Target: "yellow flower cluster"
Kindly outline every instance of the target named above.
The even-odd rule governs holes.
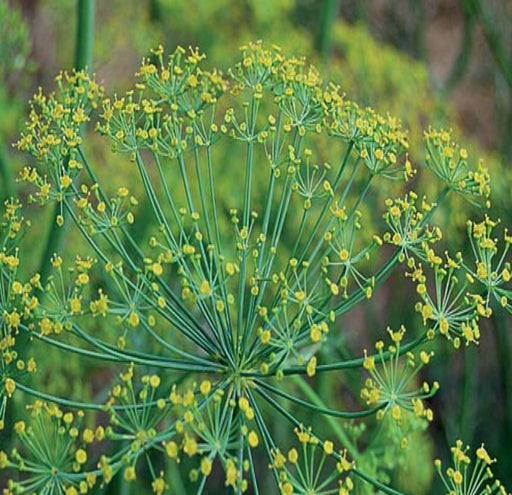
[[[489,194],[489,176],[483,167],[470,171],[466,152],[453,143],[449,132],[427,131],[428,166],[447,184],[434,204],[412,192],[381,202],[374,184],[386,178],[409,179],[415,172],[409,158],[408,136],[399,120],[346,100],[338,85],[323,82],[318,71],[302,58],[286,57],[278,47],[266,48],[259,42],[242,46],[241,61],[225,74],[205,69],[200,51],[177,48],[167,59],[161,46],[141,65],[134,87],[122,96],[103,97],[103,89],[83,72],[59,75],[57,92],[47,97],[40,90],[35,96],[27,130],[16,145],[35,156],[40,165],[22,170],[21,179],[33,186],[31,200],[43,204],[56,201],[61,212],[66,211],[95,257],[79,256],[70,267],[57,252],[51,259],[51,276],[37,274],[25,283],[18,272],[20,260],[15,241],[24,229],[17,203],[9,202],[3,219],[0,258],[0,419],[8,399],[21,391],[42,395],[24,384],[23,374],[36,371],[35,360],[20,360],[16,342],[19,332],[64,351],[110,363],[123,370],[104,404],[54,401],[106,413],[108,424],[80,431],[71,413],[50,409],[57,434],[68,441],[62,461],[27,472],[23,481],[10,483],[10,491],[57,478],[64,461],[62,493],[86,493],[97,485],[96,476],[106,485],[117,475],[132,484],[144,472],[151,473],[151,490],[162,495],[171,483],[159,466],[154,466],[154,451],[165,455],[172,466],[186,469],[190,483],[206,491],[218,466],[224,471],[223,484],[238,493],[258,484],[253,463],[260,451],[268,456],[281,493],[349,494],[357,476],[382,490],[379,468],[369,476],[379,459],[366,463],[365,440],[351,445],[350,434],[341,442],[347,450],[336,450],[334,440],[302,427],[296,430],[299,446],[280,451],[267,424],[269,412],[296,426],[295,409],[305,409],[323,417],[350,420],[374,416],[404,449],[411,430],[424,428],[434,415],[426,402],[439,388],[417,380],[432,356],[428,341],[440,334],[459,344],[479,341],[479,319],[490,315],[490,294],[510,309],[510,264],[504,261],[512,239],[505,233],[505,251],[500,259],[491,220],[468,224],[476,258],[474,267],[467,267],[461,255],[441,256],[433,249],[443,234],[430,220],[450,189],[471,199]],[[333,339],[339,318],[373,295],[400,263],[405,261],[420,300],[415,307],[427,328],[417,340],[402,344],[406,328],[388,331],[392,343],[376,342],[376,354],[359,359],[335,358],[336,353],[317,354],[321,345]],[[324,372],[362,366],[369,374],[360,395],[370,408],[356,413],[327,408],[308,383]],[[88,160],[80,127],[89,120],[97,122],[96,130],[110,141],[114,152],[126,153],[141,183],[108,184]],[[28,453],[31,435],[46,435],[44,428],[21,422],[12,424]],[[22,467],[24,458],[0,453],[0,468]],[[457,485],[465,474],[456,467],[447,476]],[[93,444],[108,439],[97,457]],[[294,376],[298,388],[281,387]],[[329,422],[341,440],[345,431]],[[487,463],[483,448],[476,454]],[[294,408],[281,407],[282,399]]]
[[[406,352],[402,360],[401,342],[406,332],[405,327],[401,326],[398,330],[387,329],[392,342],[386,350],[383,341],[376,342],[377,356],[368,356],[367,351],[363,351],[365,357],[363,365],[371,377],[366,380],[365,385],[361,392],[361,397],[370,405],[382,406],[377,413],[377,418],[381,419],[388,415],[399,425],[408,421],[407,415],[412,414],[418,418],[426,418],[429,422],[433,420],[433,411],[425,405],[425,400],[433,396],[440,386],[436,381],[432,386],[425,382],[418,388],[415,380],[419,372],[431,359],[433,352],[421,351],[418,356],[411,352]]]
[[[18,340],[20,331],[27,330],[26,323],[39,302],[33,293],[33,287],[37,277],[28,283],[21,283],[20,278],[21,267],[18,243],[28,224],[20,214],[21,203],[13,200],[5,202],[5,210],[0,219],[0,366],[0,430],[4,430],[7,402],[13,395],[16,389],[16,382],[22,379],[25,375],[35,373],[37,368],[36,362],[30,350],[21,349]]]
[[[491,313],[484,299],[481,295],[470,292],[470,288],[474,282],[471,274],[467,272],[463,265],[462,256],[459,252],[454,260],[447,253],[444,259],[436,255],[431,248],[426,248],[423,257],[434,273],[433,288],[429,284],[422,265],[411,258],[409,262],[410,271],[407,275],[416,283],[416,291],[422,300],[415,305],[416,311],[421,314],[424,324],[431,326],[427,331],[427,338],[433,338],[437,332],[452,341],[455,348],[460,348],[461,340],[467,345],[471,343],[477,343],[480,337],[479,322],[480,317],[489,317]]]
[[[425,197],[421,200],[421,205],[416,193],[412,191],[402,198],[393,199],[389,198],[386,201],[387,210],[384,214],[384,218],[390,230],[383,235],[383,241],[398,247],[401,249],[400,256],[401,261],[409,258],[411,254],[422,257],[423,252],[428,246],[437,242],[442,238],[442,233],[439,227],[429,227],[425,222],[429,214],[433,209],[434,205],[428,203]]]
[[[335,452],[333,441],[327,440],[321,441],[312,433],[311,429],[306,429],[302,427],[294,429],[301,448],[291,447],[286,455],[279,450],[273,451],[273,461],[269,468],[276,470],[279,480],[279,486],[281,495],[292,495],[296,493],[304,493],[348,495],[354,487],[350,472],[354,466],[353,462],[348,461],[346,450]]]
[[[166,63],[163,57],[163,48],[159,47],[154,53],[158,66],[145,59],[137,75],[140,79],[133,90],[128,91],[124,97],[114,99],[106,98],[101,103],[103,111],[97,130],[111,138],[117,151],[130,153],[131,158],[135,161],[137,152],[146,149],[165,156],[177,157],[191,147],[209,145],[219,131],[218,125],[213,124],[207,129],[201,129],[195,123],[198,117],[215,104],[218,98],[227,88],[227,84],[220,72],[216,70],[210,72],[200,68],[200,62],[206,57],[197,50],[190,49],[189,53],[179,46],[169,57]]]
[[[86,494],[95,487],[97,482],[97,474],[92,471],[86,472],[89,457],[86,446],[101,435],[100,428],[94,433],[88,429],[84,429],[80,435],[80,430],[84,417],[84,412],[79,410],[75,413],[62,411],[58,406],[38,400],[33,404],[27,407],[31,417],[31,422],[29,428],[23,420],[16,423],[14,429],[21,443],[22,449],[15,449],[9,458],[4,452],[0,452],[0,468],[7,468],[25,470],[23,466],[27,465],[38,471],[36,476],[29,475],[20,480],[8,479],[6,493],[10,494],[23,492],[28,489],[39,492],[46,489],[54,483],[58,483],[66,495]],[[44,456],[39,455],[41,446],[44,446]]]
[[[439,459],[435,461],[436,468],[440,476],[447,491],[446,495],[510,495],[500,481],[494,477],[490,466],[497,461],[490,457],[483,444],[476,451],[476,458],[473,463],[468,453],[469,447],[463,445],[462,441],[458,440],[451,450],[453,461],[453,465],[449,467],[443,473],[442,463]]]
[[[57,78],[57,91],[48,96],[43,95],[41,87],[34,96],[31,103],[32,108],[26,125],[27,131],[16,144],[16,148],[31,154],[46,166],[43,176],[36,169],[26,168],[22,171],[20,179],[36,186],[38,190],[33,199],[43,204],[53,201],[62,202],[64,195],[72,194],[72,184],[83,166],[79,151],[82,140],[80,133],[81,125],[88,121],[90,112],[96,108],[104,93],[104,88],[84,71],[74,71],[70,73],[61,73]]]
[[[493,231],[498,223],[486,216],[482,222],[468,221],[467,225],[469,237],[474,257],[474,266],[466,266],[468,280],[477,281],[486,289],[486,295],[481,311],[487,315],[491,315],[490,301],[492,297],[511,314],[512,312],[512,291],[509,284],[512,277],[511,263],[506,259],[512,242],[512,238],[505,229],[503,237],[503,248],[499,254],[499,239],[493,236]]]
[[[476,203],[474,197],[487,199],[490,194],[490,176],[488,171],[480,160],[475,170],[468,164],[468,153],[464,148],[460,148],[453,140],[451,131],[441,130],[437,130],[430,128],[425,133],[425,138],[427,153],[426,161],[427,165],[448,187],[464,197],[472,203]]]

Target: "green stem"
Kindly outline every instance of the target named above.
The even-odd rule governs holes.
[[[510,61],[506,53],[506,47],[507,45],[501,33],[496,29],[497,23],[495,17],[486,9],[487,2],[482,2],[482,0],[467,0],[471,5],[479,19],[483,32],[492,55],[499,69],[509,86],[512,87],[512,71],[510,65]]]
[[[78,0],[78,7],[77,11],[78,15],[77,30],[77,39],[75,57],[75,68],[78,70],[88,69],[90,73],[91,67],[94,33],[94,22],[95,0]]]
[[[363,366],[365,359],[366,358],[362,357],[328,364],[320,365],[316,366],[316,373],[348,369],[358,368]],[[268,376],[273,376],[280,369],[285,376],[292,375],[306,375],[306,366],[292,366],[285,368],[276,368],[271,374],[263,375],[258,372],[252,372],[242,373],[243,376],[261,377]],[[427,340],[426,334],[400,347],[399,355],[405,354],[418,346]],[[388,350],[381,355],[376,353],[372,356],[377,364],[387,359],[392,355]]]
[[[333,26],[337,16],[340,0],[323,0],[321,9],[319,29],[317,37],[317,48],[320,54],[324,59],[328,57],[331,48],[332,40],[332,34]]]
[[[150,0],[149,3],[149,17],[150,21],[156,23],[162,20],[162,7],[160,4],[159,0]]]
[[[425,34],[426,14],[424,2],[421,0],[412,0],[412,7],[414,11],[414,31],[413,38],[414,36],[413,44],[414,54],[417,59],[421,60],[425,60],[425,44],[424,42]]]
[[[477,400],[478,370],[478,364],[476,351],[476,347],[469,347],[465,350],[464,357],[464,370],[461,412],[460,421],[461,437],[471,445],[474,436],[475,426],[475,419]]]
[[[377,488],[383,492],[390,495],[404,495],[404,493],[393,489],[387,486],[375,479],[358,470],[359,469],[353,467],[352,472],[358,477]]]
[[[282,397],[294,403],[318,413],[339,418],[348,419],[352,419],[370,416],[374,414],[386,406],[384,404],[367,410],[355,412],[338,411],[333,409],[328,408],[315,400],[311,399],[315,403],[309,403],[270,385],[256,379],[257,384],[273,393]],[[301,377],[295,376],[291,379],[302,387],[298,380]],[[308,391],[303,390],[308,396]],[[315,394],[317,398],[319,398],[319,394]]]
[[[510,371],[512,368],[512,362],[510,350],[510,327],[508,324],[509,320],[503,318],[503,314],[499,309],[495,308],[492,314],[492,327],[496,337],[496,350],[499,361],[499,366],[501,377],[501,385],[504,403],[507,411],[512,410],[512,377]],[[508,414],[505,417],[505,431],[508,438],[512,437],[512,415]]]
[[[2,202],[16,196],[16,188],[15,183],[6,150],[4,144],[0,142],[0,179],[3,185],[2,198]]]
[[[66,399],[42,392],[31,388],[16,381],[16,388],[34,397],[67,407],[77,409],[88,410],[105,411],[106,408],[105,404],[79,402]],[[112,410],[120,411],[138,409],[143,409],[158,406],[158,400],[146,403],[139,403],[132,405],[112,405],[110,406]],[[170,399],[164,399],[166,404],[170,404]]]
[[[475,23],[474,10],[469,1],[465,0],[461,0],[461,7],[463,12],[464,22],[462,38],[457,58],[453,66],[450,74],[446,80],[444,90],[447,92],[451,92],[457,85],[465,74],[469,63],[473,45]]]

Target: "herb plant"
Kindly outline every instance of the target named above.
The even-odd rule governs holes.
[[[451,192],[484,207],[490,192],[490,174],[453,141],[450,131],[425,131],[426,165],[445,185],[433,203],[408,188],[364,216],[362,209],[383,181],[407,181],[416,173],[408,157],[407,133],[395,117],[380,115],[347,99],[335,83],[323,83],[317,70],[301,58],[286,57],[278,47],[266,48],[259,42],[242,47],[241,61],[225,74],[204,68],[204,56],[196,49],[177,48],[168,58],[161,47],[142,63],[135,86],[123,96],[104,97],[104,88],[84,71],[59,74],[55,94],[35,94],[27,126],[16,146],[32,156],[36,165],[24,168],[19,179],[32,189],[28,202],[60,209],[56,225],[71,223],[90,248],[72,260],[53,254],[51,275],[20,280],[21,244],[24,223],[19,202],[9,201],[2,226],[1,278],[0,407],[3,427],[14,429],[20,445],[8,452],[0,451],[0,468],[10,474],[5,493],[73,494],[105,489],[116,477],[159,493],[174,492],[185,477],[190,493],[209,493],[221,487],[232,493],[261,493],[270,478],[277,493],[294,494],[403,493],[391,486],[390,474],[408,453],[409,441],[434,418],[429,401],[440,385],[419,379],[433,357],[433,341],[448,342],[453,349],[479,343],[481,322],[497,303],[511,312],[510,267],[507,257],[512,238],[506,231],[499,241],[493,235],[496,222],[467,220],[475,259],[438,249],[443,234],[434,221],[436,211]],[[416,328],[382,328],[383,339],[357,356],[323,361],[322,348],[350,335],[354,307],[369,305],[379,288],[394,272],[406,272],[402,282],[415,285],[411,303],[418,313]],[[50,365],[32,354],[45,346],[54,346],[71,359],[94,360],[111,386],[104,400],[78,402],[31,387],[30,375]],[[449,494],[507,493],[489,472],[493,461],[482,445],[473,462],[459,441],[453,449],[453,468],[435,463]],[[138,172],[139,182],[113,190],[102,177],[102,163],[90,155],[82,126],[87,122]],[[350,370],[358,370],[357,395],[345,398],[346,409],[328,406],[315,388],[316,375],[336,372],[342,384]],[[24,417],[4,423],[6,407],[16,393],[34,397]],[[153,219],[140,236],[136,230],[140,209],[149,208]],[[216,186],[222,176],[232,182],[230,198],[219,197]],[[225,166],[223,150],[228,150],[230,167]]]

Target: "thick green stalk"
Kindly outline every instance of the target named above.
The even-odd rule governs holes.
[[[92,53],[94,36],[94,22],[95,0],[78,0],[78,6],[77,39],[75,57],[75,68],[78,70],[86,69],[91,70]]]
[[[16,192],[15,183],[12,172],[7,155],[4,144],[0,142],[0,179],[3,185],[2,190],[2,203],[6,200],[12,197],[16,197]]]
[[[473,46],[474,39],[475,23],[474,9],[470,2],[462,0],[461,4],[464,20],[463,33],[458,56],[445,83],[444,90],[447,92],[451,92],[461,80],[465,73],[468,67]]]
[[[321,9],[318,35],[317,40],[317,50],[324,59],[328,57],[331,48],[332,40],[332,29],[337,16],[340,0],[323,0]]]
[[[472,443],[475,431],[475,424],[476,408],[478,401],[477,397],[478,393],[477,389],[478,385],[478,361],[475,347],[471,346],[466,349],[464,355],[464,367],[463,388],[461,404],[460,424],[461,438],[464,438],[468,443]]]
[[[414,55],[417,59],[421,60],[425,60],[425,34],[426,14],[424,2],[421,0],[413,0],[412,3],[414,22],[413,45]]]
[[[159,0],[150,0],[149,3],[149,18],[151,22],[155,22],[156,23],[160,21],[161,21],[162,15],[162,7],[160,4]]]
[[[79,0],[77,11],[77,28],[76,47],[74,67],[78,70],[87,69],[90,73],[92,60],[92,52],[94,33],[94,16],[95,0]],[[65,219],[67,213],[61,210],[61,205],[57,204],[52,214],[51,221],[45,247],[42,254],[39,272],[43,281],[48,275],[51,267],[50,260],[53,254],[59,250],[62,244],[66,231],[66,221],[60,228],[57,223],[57,217],[62,214]],[[67,162],[69,158],[65,158],[65,165],[67,168]]]
[[[480,22],[483,32],[492,55],[501,73],[509,86],[512,87],[512,71],[510,67],[510,61],[507,55],[507,45],[502,34],[497,28],[497,23],[495,18],[488,9],[486,3],[479,0],[467,0],[473,8]]]
[[[493,307],[492,320],[492,328],[496,337],[496,350],[498,357],[499,368],[501,376],[501,388],[505,409],[508,411],[512,410],[512,377],[510,371],[512,368],[512,361],[510,351],[510,327],[508,324],[509,320],[506,319],[500,309]],[[506,414],[504,420],[506,433],[508,438],[512,437],[512,415]]]

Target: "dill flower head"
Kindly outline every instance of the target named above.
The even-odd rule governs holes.
[[[20,212],[21,204],[12,200],[5,203],[5,210],[0,220],[0,358],[0,430],[4,430],[7,402],[13,395],[16,389],[16,380],[27,374],[36,372],[36,363],[33,357],[20,353],[16,345],[16,339],[21,322],[26,313],[23,309],[24,304],[30,306],[34,304],[30,295],[30,284],[23,284],[18,276],[20,264],[18,245],[26,228],[31,223],[25,221]]]
[[[369,483],[387,493],[397,493],[377,479],[378,454],[350,439],[333,419],[351,420],[389,416],[402,427],[410,416],[430,419],[432,414],[426,402],[438,385],[417,387],[414,379],[431,356],[422,346],[428,338],[463,333],[481,304],[470,294],[445,307],[454,279],[432,247],[443,235],[430,221],[449,189],[466,190],[475,196],[488,194],[486,177],[466,170],[465,161],[449,176],[434,169],[447,184],[434,204],[412,192],[371,207],[380,213],[368,220],[361,208],[372,201],[371,191],[386,179],[406,180],[415,174],[407,154],[407,134],[398,120],[347,100],[337,85],[323,82],[318,71],[302,58],[286,57],[278,47],[267,48],[260,42],[241,47],[241,60],[225,74],[207,67],[200,50],[178,48],[167,57],[160,46],[141,64],[134,87],[122,95],[104,97],[104,88],[84,72],[58,75],[56,92],[47,96],[40,90],[34,97],[27,128],[16,146],[32,155],[35,165],[22,170],[20,179],[32,189],[30,201],[43,205],[58,205],[57,226],[69,222],[82,242],[74,257],[58,252],[51,259],[51,274],[14,287],[16,255],[3,250],[1,272],[11,293],[9,309],[2,313],[2,335],[9,350],[2,357],[3,398],[20,391],[72,409],[96,411],[97,428],[84,430],[75,449],[70,441],[63,449],[60,488],[85,493],[95,485],[104,486],[120,475],[127,483],[150,479],[151,490],[160,495],[172,482],[170,472],[181,471],[198,494],[221,481],[237,493],[261,486],[255,463],[264,456],[281,493],[348,493],[356,484]],[[405,330],[390,331],[392,345],[385,351],[380,341],[374,355],[326,363],[320,350],[333,334],[351,331],[339,319],[360,303],[369,299],[401,262],[406,262],[422,299],[418,311],[435,325],[408,343],[401,343]],[[98,361],[114,378],[106,402],[73,402],[30,387],[23,374],[5,371],[18,332],[30,337],[34,346],[52,345],[70,356]],[[343,411],[328,406],[309,384],[317,374],[357,367],[366,368],[371,376],[362,388],[362,411]],[[136,169],[139,179],[114,188],[89,147],[81,126],[89,122],[128,169]],[[421,262],[434,270],[440,286],[448,280],[448,295],[438,302],[428,295]],[[275,416],[297,433],[300,448],[279,444],[272,423]],[[40,469],[35,464],[15,486],[30,486]],[[2,468],[21,470],[21,460],[1,454]],[[50,414],[67,439],[66,415]],[[336,437],[328,436],[312,414],[328,421]],[[19,436],[26,449],[31,430]],[[71,438],[79,439],[77,426]]]
[[[426,160],[427,166],[453,190],[464,197],[468,201],[474,204],[478,204],[478,197],[488,198],[490,194],[490,178],[489,173],[480,160],[475,171],[468,163],[469,158],[467,150],[459,147],[457,143],[453,141],[451,131],[443,130],[437,130],[430,128],[425,133],[425,137],[427,153]]]
[[[371,375],[361,392],[362,398],[366,400],[368,405],[381,405],[376,417],[381,419],[388,413],[399,425],[403,420],[407,421],[406,415],[410,413],[419,418],[425,418],[431,422],[433,418],[433,413],[431,409],[425,407],[424,400],[433,396],[440,386],[437,382],[431,386],[425,382],[416,390],[410,390],[414,385],[414,380],[422,368],[429,363],[434,352],[421,351],[417,357],[411,352],[407,352],[404,364],[400,367],[400,350],[401,342],[406,332],[403,326],[396,331],[388,328],[388,332],[392,342],[385,354],[383,341],[377,341],[376,347],[380,360],[379,366],[376,364],[375,357],[367,355],[366,349],[363,366]]]
[[[476,282],[485,289],[486,297],[479,299],[482,309],[490,314],[491,310],[491,304],[492,298],[509,313],[512,313],[512,306],[510,302],[512,295],[510,282],[511,278],[511,265],[507,257],[512,242],[512,238],[505,229],[503,235],[503,247],[500,246],[500,241],[497,237],[493,237],[493,231],[499,223],[486,216],[482,222],[467,221],[468,234],[474,256],[473,263],[466,266],[468,279]]]
[[[473,494],[479,495],[483,494],[508,495],[507,491],[500,481],[493,476],[491,465],[497,461],[491,458],[488,453],[483,444],[476,449],[474,460],[468,455],[469,447],[464,445],[459,439],[451,449],[453,460],[453,464],[444,471],[440,460],[435,460],[435,465],[439,475],[447,491],[447,495],[452,494],[458,495]]]
[[[354,464],[347,460],[347,451],[335,452],[334,443],[329,440],[321,441],[308,430],[302,428],[294,430],[298,440],[297,448],[292,446],[286,454],[276,450],[273,454],[273,465],[279,473],[279,483],[280,493],[284,495],[290,495],[294,493],[313,493],[321,495],[335,493],[346,495],[353,489],[353,480],[347,476]]]
[[[9,480],[7,493],[63,493],[70,495],[88,492],[96,483],[97,477],[93,472],[85,473],[85,466],[88,461],[87,443],[92,443],[85,429],[81,435],[81,425],[84,414],[80,409],[76,413],[70,412],[64,412],[55,405],[49,405],[38,400],[29,408],[31,420],[28,427],[24,421],[19,421],[14,424],[14,430],[19,439],[21,446],[19,450],[14,449],[10,455],[0,452],[0,468],[15,469],[26,474],[21,481]]]

